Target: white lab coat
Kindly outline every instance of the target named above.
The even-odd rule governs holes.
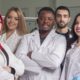
[[[23,62],[15,56],[14,55],[11,51],[10,49],[5,43],[1,42],[0,41],[0,46],[1,44],[4,49],[5,50],[6,50],[8,56],[9,62],[8,66],[7,64],[7,60],[6,57],[2,51],[1,50],[0,48],[0,80],[14,80],[14,76],[16,75],[21,76],[24,72],[24,67],[25,69]],[[6,67],[7,66],[11,67],[15,69],[15,75],[14,75],[11,73],[5,70],[3,67]]]
[[[40,39],[38,30],[35,30],[33,33],[25,35],[21,42],[21,43],[18,48],[16,53],[16,57],[17,56],[21,59],[22,59],[26,67],[26,70],[24,74],[21,78],[20,80],[59,80],[60,74],[60,65],[64,57],[66,48],[66,41],[64,37],[54,32],[56,31],[53,30],[51,31],[42,44],[40,44]],[[30,51],[32,51],[32,55],[31,58],[33,59],[30,59],[27,55],[27,53]]]
[[[23,36],[18,35],[17,31],[15,30],[13,34],[7,39],[6,38],[6,33],[2,34],[0,38],[0,42],[1,41],[7,44],[13,53],[15,53],[16,50],[19,44],[22,37]]]
[[[14,75],[10,73],[0,66],[0,80],[14,80]],[[1,58],[1,57],[0,56],[0,58]]]
[[[72,46],[72,48],[68,50],[65,61],[63,69],[61,76],[61,79],[59,80],[80,80],[80,46],[76,46],[76,44],[75,42]]]

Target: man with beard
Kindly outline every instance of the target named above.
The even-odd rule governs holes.
[[[55,14],[56,18],[57,30],[56,31],[57,33],[65,36],[67,41],[67,47],[66,52],[71,46],[71,45],[73,42],[74,41],[71,30],[69,28],[71,27],[68,27],[68,23],[70,22],[70,13],[69,9],[65,6],[60,6],[56,9]]]
[[[67,42],[66,51],[67,53],[67,50],[71,48],[71,45],[74,41],[72,33],[70,29],[69,28],[71,27],[68,27],[68,23],[70,22],[70,13],[69,9],[65,6],[60,6],[56,9],[55,13],[56,23],[57,26],[56,33],[60,34],[64,36],[65,36]],[[61,69],[63,69],[64,61],[64,59],[61,65]]]
[[[24,36],[17,50],[16,55],[18,57],[24,62],[26,69],[24,75],[20,77],[20,80],[59,80],[61,74],[61,70],[60,66],[64,58],[66,49],[66,41],[65,37],[64,37],[61,35],[56,33],[53,27],[54,27],[55,21],[55,14],[52,8],[48,7],[44,7],[40,9],[38,13],[38,20],[37,18],[38,29],[35,30],[31,33]]]

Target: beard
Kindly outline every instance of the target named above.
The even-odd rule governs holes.
[[[57,23],[57,27],[61,29],[64,28],[69,24],[67,23]]]

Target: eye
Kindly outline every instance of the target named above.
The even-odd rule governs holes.
[[[79,24],[77,20],[75,23],[75,25]]]
[[[61,17],[61,15],[59,14],[57,14],[56,17]]]
[[[6,17],[9,19],[12,17],[10,16]]]
[[[49,19],[48,17],[48,20],[53,21],[54,19],[50,17]]]
[[[15,19],[16,20],[18,20],[16,21],[20,20],[17,16]]]
[[[68,18],[68,15],[64,15],[64,18]]]
[[[13,19],[17,21],[20,19],[17,17],[8,16],[7,19]]]

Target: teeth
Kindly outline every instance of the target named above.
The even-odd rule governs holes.
[[[76,30],[79,31],[80,31],[80,30]]]
[[[15,24],[10,24],[8,25],[13,26]]]
[[[47,27],[49,26],[45,26],[43,27]]]
[[[75,30],[78,32],[80,32],[80,29]]]

